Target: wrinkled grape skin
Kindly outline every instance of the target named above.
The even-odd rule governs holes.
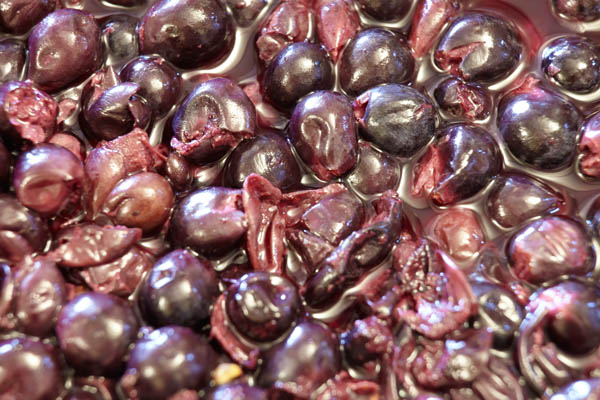
[[[520,325],[525,315],[525,311],[513,294],[500,286],[485,282],[477,282],[471,284],[474,294],[478,297],[479,307],[478,313],[475,318],[477,325],[486,328],[492,332],[494,336],[494,346],[498,348],[506,348],[511,345],[515,336],[519,330]]]
[[[3,239],[0,248],[0,255],[4,258],[21,258],[26,254],[19,254],[15,247],[20,248],[22,245],[26,249],[33,252],[39,252],[43,251],[50,236],[46,223],[36,212],[25,207],[14,197],[8,194],[0,194],[0,231],[3,235],[11,239],[5,244]],[[5,232],[11,232],[12,234],[7,236]],[[26,242],[23,244],[18,243],[22,240]],[[12,235],[18,235],[16,238]]]
[[[560,210],[563,202],[562,197],[555,192],[550,187],[527,176],[518,174],[510,174],[498,178],[488,195],[486,206],[487,213],[496,223],[505,228],[512,228],[532,218],[542,215],[555,213]]]
[[[193,250],[208,256],[222,255],[235,248],[247,230],[243,211],[241,211],[241,194],[238,190],[214,187],[194,191],[184,198],[175,206],[172,216],[170,233],[172,241],[183,247],[188,246]]]
[[[194,333],[191,329],[177,326],[168,326],[153,331],[137,341],[130,354],[125,375],[121,378],[120,385],[125,394],[140,400],[163,400],[174,394],[181,389],[200,389],[206,386],[210,379],[210,373],[216,365],[216,354],[204,338]],[[173,362],[173,360],[181,360],[181,362]],[[135,392],[136,396],[132,396]]]
[[[295,108],[290,121],[289,130],[290,139],[300,157],[308,167],[312,169],[318,178],[327,181],[343,175],[353,168],[357,160],[358,155],[357,142],[357,125],[353,117],[351,103],[345,95],[327,91],[317,91],[305,97]]]
[[[22,41],[15,39],[5,39],[0,41],[0,85],[10,81],[18,80],[21,78],[26,59],[26,46]]]
[[[430,100],[418,91],[410,87],[396,84],[390,84],[375,87],[360,95],[354,103],[354,111],[359,123],[361,135],[376,146],[385,151],[403,157],[411,157],[426,145],[434,137],[436,122],[436,112]]]
[[[371,28],[358,32],[355,36],[347,45],[339,62],[339,78],[342,89],[350,96],[356,96],[373,87],[385,83],[404,83],[412,77],[415,62],[405,42],[396,34],[380,28]]]
[[[240,143],[243,139],[253,137],[256,129],[256,111],[252,102],[236,83],[226,78],[214,78],[200,84],[188,95],[178,107],[172,121],[172,128],[174,136],[171,140],[171,146],[193,163],[200,164],[217,160],[231,148]]]
[[[296,289],[290,281],[274,274],[255,272],[244,276],[227,290],[226,303],[226,309],[228,317],[240,334],[250,339],[262,342],[275,340],[283,335],[295,322],[299,315],[301,301]]]
[[[274,346],[265,356],[263,365],[257,379],[258,385],[267,388],[276,387],[304,399],[309,397],[314,391],[318,387],[327,380],[333,377],[340,367],[341,358],[338,340],[333,333],[325,326],[315,322],[303,322],[295,327],[286,340]]]
[[[214,0],[159,0],[145,14],[139,26],[138,31],[141,53],[146,54],[157,53],[178,67],[187,69],[200,67],[217,61],[230,46],[233,40],[233,27],[231,19],[218,1]]]
[[[372,148],[373,147],[364,141],[359,144],[359,156],[357,165],[347,176],[347,181],[353,188],[361,193],[369,195],[385,192],[387,190],[395,190],[399,186],[401,175],[401,170],[400,163],[386,152],[378,151]]]
[[[63,388],[63,379],[60,364],[55,349],[49,345],[26,338],[17,338],[0,341],[0,392],[8,399],[47,400],[55,400],[60,394]]]
[[[502,99],[498,110],[497,125],[511,153],[520,161],[532,167],[546,171],[552,171],[565,168],[570,164],[575,154],[577,145],[576,140],[582,121],[580,113],[572,103],[556,94],[539,87],[535,80],[527,80],[523,86],[508,94]]]
[[[17,197],[22,204],[44,215],[55,215],[64,209],[73,199],[73,195],[78,195],[84,178],[83,164],[77,157],[67,149],[61,146],[50,144],[40,144],[28,151],[21,153],[15,165],[13,176],[13,182]]]
[[[466,83],[460,79],[451,77],[439,83],[434,92],[434,96],[441,110],[454,117],[463,118],[470,120],[484,120],[489,116],[492,110],[492,100],[490,94],[484,89],[474,85]]]
[[[328,90],[333,88],[334,84],[333,66],[327,52],[319,45],[306,42],[292,43],[279,52],[272,61],[264,74],[261,87],[268,100],[277,108],[283,111],[288,111],[293,108],[300,99],[311,92],[319,90]]]
[[[13,300],[13,312],[16,318],[18,329],[26,334],[43,337],[52,333],[58,313],[66,302],[67,293],[63,276],[54,263],[48,260],[40,259],[33,262],[26,261],[27,265],[18,267],[21,269],[16,273],[18,283]]]
[[[131,59],[139,54],[139,46],[137,32],[137,25],[139,21],[136,17],[125,14],[114,14],[102,20],[101,31],[101,37],[103,44],[105,53],[110,61],[114,63]]]
[[[558,38],[549,43],[543,51],[542,56],[541,68],[545,74],[546,78],[558,86],[574,93],[583,94],[589,93],[597,90],[600,86],[600,48],[592,41],[581,37],[574,36]]]
[[[158,56],[141,56],[131,61],[121,70],[120,75],[121,79],[126,82],[132,82],[138,84],[140,88],[138,94],[147,100],[155,118],[165,115],[177,101],[179,97],[181,86],[181,79],[180,75],[169,62]]]
[[[33,30],[28,40],[29,54],[29,62],[28,77],[44,90],[54,92],[81,81],[86,78],[99,68],[102,62],[103,51],[100,36],[100,30],[92,15],[82,11],[70,9],[62,9],[54,12],[42,20]],[[47,56],[52,53],[52,57]]]
[[[162,227],[169,217],[174,203],[174,194],[170,184],[163,176],[152,172],[141,172],[124,179],[115,186],[105,200],[103,212],[111,217],[115,224],[141,229],[146,233],[151,233]]]
[[[47,15],[55,9],[57,0],[4,0],[0,13],[0,31],[6,31],[17,35],[25,33],[31,29],[35,25]]]
[[[69,364],[79,371],[91,374],[101,375],[119,372],[123,365],[123,358],[127,353],[129,345],[135,340],[139,325],[132,308],[128,302],[117,297],[99,293],[90,292],[80,295],[64,306],[59,315],[56,326],[56,332],[60,347]]]
[[[230,155],[224,175],[225,185],[236,188],[242,188],[244,180],[252,173],[256,173],[266,178],[273,184],[283,191],[287,191],[299,187],[301,179],[301,170],[287,142],[283,137],[283,132],[267,130],[258,132],[256,137],[241,142]]]
[[[389,21],[398,20],[404,17],[410,8],[411,0],[358,0],[358,3],[362,11],[369,16],[379,21]]]
[[[595,257],[585,230],[576,222],[566,218],[550,216],[534,221],[528,224],[515,233],[508,245],[507,250],[509,260],[517,276],[521,279],[536,284],[540,284],[559,277],[565,274],[582,275],[590,271],[593,267]]]
[[[449,69],[452,74],[457,75],[468,81],[491,83],[496,82],[508,76],[517,66],[520,60],[523,49],[520,36],[514,27],[504,19],[491,15],[479,13],[470,13],[456,19],[446,31],[440,40],[435,55],[435,59],[437,66],[444,70]]]
[[[209,318],[211,308],[218,294],[218,281],[209,261],[197,258],[187,250],[175,250],[156,262],[141,285],[139,296],[139,304],[145,319],[153,326],[157,327],[169,325],[176,325],[197,328]]]

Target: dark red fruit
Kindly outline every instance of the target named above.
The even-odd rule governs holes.
[[[398,35],[387,30],[379,28],[370,28],[357,33],[346,46],[339,62],[339,78],[342,89],[350,96],[356,96],[373,87],[385,83],[403,83],[409,80],[413,74],[415,62],[405,41]]]
[[[4,0],[0,11],[0,31],[6,31],[18,35],[26,33],[35,25],[56,8],[57,0]]]
[[[600,17],[600,4],[595,0],[552,0],[552,3],[556,12],[562,17],[571,20],[583,22],[590,22],[598,20]]]
[[[0,41],[0,85],[12,81],[20,80],[23,74],[23,71],[26,59],[26,46],[22,41],[15,39],[5,39]]]
[[[410,8],[411,0],[358,0],[358,3],[362,11],[369,16],[379,21],[391,21],[398,20],[404,17]]]
[[[143,17],[138,29],[140,49],[143,54],[157,53],[180,68],[195,68],[207,65],[215,62],[228,50],[232,43],[234,35],[232,22],[229,16],[217,0],[160,0],[153,5]]]
[[[327,91],[317,91],[305,97],[295,108],[289,126],[289,133],[290,139],[300,157],[308,167],[312,169],[318,178],[327,181],[341,176],[353,168],[357,160],[358,155],[357,144],[357,126],[352,113],[351,102],[343,95]]]
[[[359,21],[359,17],[355,10],[351,0],[316,0],[313,5],[316,15],[317,32],[320,39],[329,53],[333,61],[337,62],[341,51],[349,39],[353,37],[360,27]]]
[[[387,190],[395,190],[398,186],[400,182],[401,172],[400,163],[388,153],[376,150],[366,142],[362,142],[358,144],[359,150],[359,156],[357,165],[347,177],[347,181],[356,191],[369,195],[385,192]]]
[[[492,100],[490,94],[484,89],[471,84],[466,83],[460,79],[451,77],[439,83],[434,92],[434,96],[441,110],[454,117],[463,118],[473,121],[486,119],[490,114],[492,110]]]
[[[414,56],[418,59],[430,51],[443,27],[449,20],[457,14],[460,3],[456,0],[423,0],[418,2],[412,21],[409,39],[409,44]],[[386,4],[384,1],[380,4]]]
[[[133,16],[125,14],[115,14],[102,19],[101,32],[101,38],[104,46],[104,50],[107,57],[112,63],[125,61],[131,59],[139,54],[139,47],[137,31],[137,26],[140,20]]]

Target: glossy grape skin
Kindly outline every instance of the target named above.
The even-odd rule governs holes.
[[[191,329],[177,326],[168,326],[153,331],[137,341],[130,354],[125,375],[121,378],[120,385],[124,393],[130,397],[135,394],[138,400],[163,400],[174,394],[181,389],[200,389],[206,386],[210,379],[210,373],[216,365],[216,354],[204,338],[195,333]]]
[[[347,176],[347,182],[356,190],[364,194],[371,195],[384,192],[389,189],[393,190],[397,188],[400,182],[401,174],[400,163],[388,153],[375,150],[366,141],[359,144],[359,157],[357,165]]]
[[[55,400],[63,390],[63,378],[58,356],[56,349],[49,345],[27,338],[15,338],[0,341],[0,392],[7,398],[34,400]]]
[[[300,157],[307,166],[313,170],[318,178],[327,181],[343,175],[353,168],[357,160],[358,155],[357,142],[357,125],[353,118],[351,104],[346,96],[328,91],[316,91],[302,99],[295,108],[290,121],[289,130],[290,139]]]
[[[112,63],[131,59],[139,54],[139,44],[136,29],[139,22],[138,18],[125,14],[114,14],[103,19],[101,27],[101,37],[104,47],[105,54]]]
[[[2,239],[0,249],[0,255],[4,258],[11,259],[14,261],[22,259],[26,254],[42,252],[50,238],[49,230],[45,220],[36,212],[22,205],[14,196],[7,194],[0,194],[0,230]]]
[[[194,328],[199,327],[208,319],[212,305],[218,293],[218,283],[211,264],[207,261],[196,257],[187,250],[176,250],[159,259],[148,274],[141,286],[139,296],[139,305],[146,320],[156,327],[171,325],[185,326]]]
[[[23,34],[30,30],[35,25],[47,15],[53,11],[57,4],[57,0],[4,0],[0,12],[0,32],[4,31],[16,34]]]
[[[264,363],[258,375],[258,385],[267,388],[275,386],[292,394],[307,397],[318,387],[337,372],[340,367],[341,358],[338,341],[334,334],[322,324],[314,322],[303,322],[295,327],[286,340],[274,346],[265,356]]]
[[[141,56],[130,61],[120,72],[120,76],[123,81],[136,83],[140,86],[139,95],[145,98],[153,112],[155,118],[165,115],[177,101],[180,95],[181,83],[181,79],[180,75],[169,62],[158,56]]]
[[[219,2],[215,0],[159,0],[146,13],[142,19],[138,29],[140,49],[143,54],[157,53],[178,67],[187,69],[200,67],[212,63],[220,58],[229,48],[233,39],[232,21]]]
[[[13,176],[13,183],[17,197],[22,204],[44,215],[55,215],[64,209],[73,199],[73,194],[78,194],[84,179],[83,165],[77,157],[64,147],[52,144],[40,144],[25,152],[21,153],[15,165]]]
[[[175,206],[172,216],[170,231],[171,239],[182,246],[188,246],[199,253],[207,255],[222,255],[235,248],[246,231],[244,212],[240,210],[241,194],[238,190],[214,187],[194,191],[184,198]]]
[[[232,383],[230,384],[220,385],[203,398],[206,400],[268,400],[268,395],[267,391],[260,388],[247,385],[243,383]]]
[[[241,142],[230,155],[225,172],[225,184],[230,187],[241,188],[246,177],[252,173],[256,173],[266,178],[281,190],[286,191],[300,186],[301,174],[300,168],[287,142],[283,137],[284,132],[265,130],[259,131],[256,137]]]
[[[453,21],[440,40],[435,55],[435,63],[441,68],[461,77],[467,81],[474,81],[488,83],[496,82],[508,76],[517,66],[521,58],[523,50],[520,35],[513,25],[503,18],[481,13],[468,13]]]
[[[379,28],[370,28],[357,33],[346,46],[339,62],[339,78],[342,89],[350,96],[356,96],[371,88],[384,83],[404,83],[412,77],[414,70],[415,62],[404,40],[398,35],[387,30]]]
[[[596,400],[600,399],[600,379],[595,379],[581,380],[575,381],[563,387],[557,392],[553,394],[550,400]]]
[[[271,103],[280,110],[285,111],[292,109],[301,98],[313,91],[332,89],[334,84],[333,66],[325,50],[320,45],[303,42],[299,42],[287,46],[276,55],[265,72],[262,83],[262,90]]]
[[[299,316],[301,301],[295,288],[287,279],[273,274],[255,272],[244,276],[227,290],[226,309],[229,318],[238,331],[244,336],[254,340],[263,342],[276,340],[290,328]]]
[[[405,16],[411,5],[411,0],[358,0],[359,7],[367,15],[379,21],[389,21],[398,20]]]
[[[43,19],[32,31],[28,41],[29,59],[28,77],[43,89],[49,92],[55,92],[72,84],[78,83],[90,75],[99,68],[103,60],[103,51],[100,36],[100,29],[92,15],[82,11],[70,9],[62,9],[54,12]],[[49,53],[54,54],[51,58],[44,56]]]
[[[598,20],[600,17],[600,4],[595,0],[552,0],[552,5],[559,16],[566,19],[582,22],[590,22]]]
[[[580,113],[576,107],[568,100],[539,86],[536,80],[532,79],[526,81],[523,86],[509,93],[501,100],[498,110],[497,125],[511,153],[520,161],[529,166],[546,171],[551,171],[563,169],[571,163],[576,151],[576,140],[582,121]]]
[[[87,373],[100,375],[120,372],[124,363],[123,359],[127,352],[130,344],[135,340],[139,326],[138,322],[131,306],[124,300],[114,296],[92,292],[80,295],[64,306],[59,315],[56,327],[56,332],[60,347],[68,362],[79,371]]]
[[[410,157],[414,155],[428,143],[434,136],[436,124],[436,110],[428,98],[413,88],[397,84],[389,84],[375,87],[360,95],[354,103],[354,111],[359,123],[361,136],[383,150],[401,157]]]
[[[600,87],[600,47],[592,41],[581,37],[573,36],[558,38],[550,42],[543,51],[542,56],[541,68],[545,74],[546,78],[555,84],[573,93],[584,94],[592,92],[596,90]]]

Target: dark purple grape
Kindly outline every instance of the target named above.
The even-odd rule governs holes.
[[[359,124],[361,135],[381,149],[390,153],[404,157],[410,157],[414,155],[428,143],[434,137],[436,122],[436,112],[430,100],[412,87],[396,84],[378,86],[363,93],[354,101],[354,112]]]
[[[216,354],[204,338],[194,333],[191,329],[177,326],[168,326],[153,331],[137,341],[129,356],[126,372],[120,380],[120,386],[126,396],[142,400],[163,400],[183,389],[193,389],[198,390],[206,386],[211,378],[211,372],[216,365]]]
[[[389,21],[400,20],[406,15],[410,8],[411,4],[411,0],[358,0],[359,7],[367,15],[379,21]]]
[[[474,81],[488,83],[496,82],[506,77],[515,70],[522,56],[523,47],[519,33],[513,25],[500,17],[479,13],[468,13],[456,19],[446,31],[439,42],[435,55],[435,61],[438,67],[444,70],[448,70],[454,75],[460,76],[467,81]]]
[[[519,303],[517,298],[512,293],[498,285],[480,282],[470,284],[476,297],[477,296],[479,304],[478,314],[475,318],[475,328],[484,328],[492,332],[494,336],[494,345],[499,348],[506,348],[511,345],[515,336],[518,332],[522,321],[526,314],[524,309]]]
[[[64,147],[52,144],[40,144],[20,154],[15,165],[13,176],[13,182],[17,198],[25,206],[43,215],[55,215],[63,210],[73,202],[79,202],[79,195],[84,179],[84,172],[82,163],[74,154]]]
[[[227,188],[212,187],[192,192],[178,203],[173,211],[170,230],[171,240],[182,247],[189,247],[193,250],[209,256],[222,255],[237,247],[246,231],[246,224],[245,215],[242,209],[242,199],[241,191]]]
[[[138,29],[140,48],[143,54],[157,53],[180,68],[198,68],[215,62],[229,49],[234,39],[233,24],[227,13],[218,0],[160,0],[151,7],[143,17]]]
[[[492,108],[492,99],[489,93],[482,88],[465,82],[458,78],[450,77],[438,84],[434,91],[434,96],[441,110],[454,117],[465,118],[472,121],[477,120],[484,120],[491,114]]]
[[[63,276],[54,263],[48,260],[39,259],[35,261],[28,261],[19,265],[19,269],[15,273],[17,283],[13,299],[13,313],[17,322],[17,329],[29,335],[42,336],[50,335],[53,331],[56,320],[62,306],[66,303],[67,293]]]
[[[99,27],[91,14],[79,10],[69,9],[61,9],[50,14],[41,21],[32,31],[28,41],[29,59],[28,77],[41,88],[49,92],[55,92],[70,85],[78,83],[86,78],[99,68],[103,60],[103,52]]]
[[[551,0],[555,10],[561,17],[569,20],[573,20],[581,22],[590,22],[598,20],[600,17],[600,3],[596,0]]]
[[[141,56],[129,62],[120,72],[120,76],[123,81],[136,83],[140,87],[139,94],[146,99],[153,112],[154,117],[160,117],[166,114],[178,100],[181,86],[181,79],[180,75],[169,62],[158,56]]]
[[[140,287],[139,298],[139,305],[145,319],[153,326],[177,325],[198,328],[209,318],[211,308],[218,294],[218,282],[211,264],[206,260],[197,258],[187,250],[176,250],[159,259],[150,271]]]
[[[138,18],[125,14],[114,14],[102,19],[101,32],[101,36],[104,47],[105,53],[111,62],[114,63],[131,59],[139,54],[139,46],[137,32]]]
[[[356,96],[375,86],[385,83],[403,83],[409,80],[413,75],[415,62],[405,41],[398,35],[387,30],[379,28],[370,28],[357,33],[346,46],[339,62],[339,78],[342,89],[350,96]]]
[[[526,225],[516,232],[511,239],[507,248],[508,257],[515,274],[521,279],[536,284],[547,282],[566,274],[573,275],[584,275],[593,269],[595,257],[587,234],[583,227],[578,222],[562,217],[549,216],[534,221]]]
[[[147,1],[145,0],[104,0],[108,3],[124,7],[132,7],[140,5],[142,5]]]
[[[588,211],[586,218],[588,224],[592,229],[593,233],[597,236],[600,236],[600,197],[593,202]]]
[[[20,80],[23,74],[23,71],[26,60],[26,46],[21,40],[15,39],[5,39],[0,41],[0,85],[1,85],[10,81],[15,81]]]
[[[58,399],[63,389],[63,379],[57,353],[52,346],[26,338],[15,338],[0,341],[0,392],[5,399],[50,400]]]
[[[124,179],[116,185],[108,195],[101,211],[110,217],[115,224],[129,227],[142,229],[147,235],[163,227],[170,215],[174,202],[174,193],[167,179],[155,172],[140,172]]]
[[[324,48],[319,45],[306,42],[292,43],[279,52],[271,62],[264,74],[262,84],[262,89],[267,98],[274,106],[283,111],[287,111],[293,108],[300,99],[311,92],[319,90],[328,90],[333,88],[335,80],[332,62]]]
[[[224,175],[226,185],[237,188],[242,188],[244,180],[253,173],[263,176],[280,189],[286,191],[299,187],[302,176],[300,168],[291,150],[289,145],[283,137],[283,132],[268,130],[261,130],[255,137],[242,141],[230,155]]]
[[[500,171],[502,164],[502,157],[497,145],[488,132],[479,126],[463,124],[447,126],[439,134],[439,139],[429,147],[427,151],[418,162],[413,171],[413,180],[411,192],[413,196],[430,198],[437,205],[449,205],[466,199],[476,194],[486,187]]]
[[[8,194],[0,194],[0,257],[6,259],[13,261],[19,261],[26,255],[33,253],[39,253],[43,251],[50,237],[47,225],[43,219],[34,211],[25,207],[14,197]]]
[[[3,0],[0,10],[0,31],[6,31],[18,35],[26,33],[35,25],[55,9],[57,0]]]
[[[172,120],[172,128],[174,136],[171,140],[171,146],[181,154],[191,161],[199,164],[216,160],[225,154],[230,148],[234,147],[244,139],[254,136],[256,125],[256,111],[252,102],[239,86],[229,79],[223,78],[215,78],[198,85],[185,99],[179,106]]]
[[[255,272],[246,275],[226,290],[226,309],[229,319],[240,334],[252,340],[263,342],[273,341],[279,338],[293,326],[300,314],[301,301],[296,289],[293,284],[283,277],[274,274],[259,272]]]
[[[56,333],[60,347],[69,364],[81,372],[99,375],[119,373],[124,364],[123,357],[127,354],[130,344],[134,342],[138,333],[139,325],[133,310],[128,302],[115,296],[91,292],[80,295],[64,306],[59,315],[56,327]]]
[[[552,82],[562,88],[575,93],[584,94],[592,92],[596,90],[600,87],[600,47],[594,42],[585,38],[576,36],[558,38],[550,42],[543,51],[542,56],[541,67],[547,78]]]
[[[225,4],[230,8],[233,18],[238,25],[242,27],[248,27],[255,21],[260,13],[265,7],[267,4],[267,0],[225,0]]]
[[[229,384],[221,385],[211,391],[208,395],[204,397],[204,400],[268,400],[268,395],[267,391],[257,387],[252,387],[244,383],[231,383]]]
[[[563,387],[557,392],[550,397],[550,400],[600,400],[600,379],[590,379],[588,380],[583,380],[575,381]]]
[[[305,97],[295,108],[289,124],[289,133],[290,139],[300,157],[309,168],[315,173],[318,178],[326,181],[342,176],[353,168],[358,158],[357,126],[353,116],[351,103],[346,96],[331,91],[317,91]]]
[[[525,175],[515,174],[501,176],[497,179],[488,195],[488,199],[486,205],[486,210],[489,216],[500,225],[505,228],[513,228],[528,220],[537,216],[556,213],[564,207],[564,199],[550,187]]]
[[[520,161],[532,167],[548,171],[561,169],[570,165],[577,149],[577,137],[582,121],[581,114],[573,104],[568,100],[539,86],[536,78],[528,78],[522,86],[510,92],[502,99],[498,110],[497,125],[511,153]]]
[[[401,174],[401,167],[399,161],[387,153],[376,150],[369,144],[362,141],[359,145],[359,156],[357,165],[351,173],[347,175],[347,182],[357,191],[364,194],[371,195],[385,192],[387,190],[393,190],[397,189],[400,182]]]
[[[135,128],[145,129],[149,126],[152,114],[151,110],[145,99],[139,95],[140,88],[137,84],[129,82],[121,83],[115,78],[114,86],[107,83],[108,75],[115,75],[109,66],[109,69],[101,71],[95,74],[90,82],[84,89],[82,95],[82,110],[80,114],[80,123],[85,132],[89,134],[96,140],[111,140],[130,132]],[[103,82],[98,85],[94,83],[98,81]]]
[[[347,191],[343,191],[326,197],[303,213],[300,220],[301,225],[310,232],[317,235],[335,245],[339,244],[342,240],[355,231],[360,229],[365,217],[365,211],[361,202],[356,196]]]
[[[573,281],[566,281],[548,290],[560,291],[556,294],[565,294],[560,304],[560,308],[552,312],[546,331],[551,341],[566,352],[578,355],[586,354],[596,349],[600,344],[600,289],[594,286],[586,285]]]
[[[327,327],[317,322],[303,322],[295,327],[286,340],[276,345],[265,354],[263,364],[257,379],[259,385],[266,388],[276,387],[281,390],[302,398],[308,398],[318,387],[336,374],[340,367],[341,359],[338,340],[335,334]]]

